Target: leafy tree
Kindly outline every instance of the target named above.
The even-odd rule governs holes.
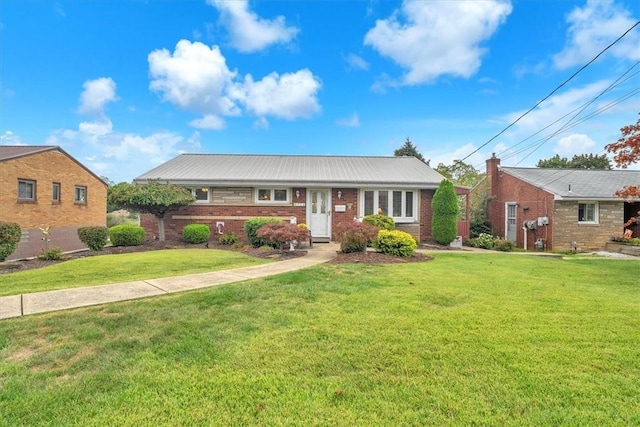
[[[458,160],[454,160],[453,164],[449,166],[442,163],[439,163],[435,170],[446,178],[459,185],[470,187],[474,186],[485,176],[472,166]]]
[[[402,147],[394,151],[394,156],[400,157],[402,156],[415,157],[422,161],[429,166],[430,160],[425,160],[423,156],[417,149],[417,148],[410,139],[408,136]]]
[[[158,223],[158,236],[160,241],[165,241],[164,222],[164,215],[168,212],[187,206],[195,201],[195,198],[189,190],[183,187],[172,184],[161,184],[157,182],[153,182],[146,184],[134,184],[122,182],[112,187],[108,195],[108,203],[127,209],[142,213],[150,213],[157,217]]]
[[[614,161],[618,167],[625,168],[634,163],[640,162],[640,118],[635,124],[627,126],[621,128],[621,136],[617,142],[606,145],[605,147],[609,153],[615,153],[614,157]],[[640,184],[631,184],[626,186],[622,189],[616,192],[616,196],[626,198],[640,197]]]
[[[603,169],[610,170],[612,167],[611,162],[605,154],[600,155],[588,154],[574,155],[570,161],[565,157],[561,157],[557,154],[549,159],[542,159],[537,162],[537,167],[542,168],[578,169]]]
[[[457,220],[459,208],[458,202],[453,183],[448,180],[443,180],[440,184],[433,197],[431,205],[432,207],[432,235],[435,242],[446,245],[454,241],[457,234]]]

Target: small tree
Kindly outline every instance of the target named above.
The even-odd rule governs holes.
[[[454,240],[457,234],[457,219],[459,208],[457,196],[452,182],[448,180],[443,180],[436,191],[432,200],[432,234],[434,241],[440,244],[449,244]]]
[[[160,241],[165,241],[164,220],[165,213],[187,206],[196,200],[189,189],[173,184],[161,184],[157,182],[153,182],[148,184],[133,184],[122,182],[112,187],[108,195],[108,203],[123,208],[142,213],[151,213],[157,218],[158,224],[158,237]]]
[[[307,240],[309,239],[309,230],[290,223],[280,222],[272,222],[263,225],[258,229],[256,234],[259,238],[267,240],[273,244],[281,247],[286,244],[290,244],[290,250],[294,249],[292,243]]]
[[[615,153],[614,157],[614,161],[618,167],[625,168],[634,163],[640,162],[640,119],[634,124],[621,128],[621,136],[617,142],[606,145],[605,147],[609,153]],[[640,183],[631,183],[615,193],[616,196],[624,198],[640,198]]]

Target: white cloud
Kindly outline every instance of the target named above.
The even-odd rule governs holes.
[[[563,69],[576,65],[581,65],[589,61],[603,49],[619,37],[622,33],[633,25],[638,19],[632,17],[629,11],[615,4],[613,0],[588,0],[586,6],[574,8],[567,17],[568,29],[568,38],[565,48],[559,53],[553,56],[553,63],[556,68]],[[609,53],[618,58],[625,58],[631,60],[640,60],[640,30],[637,28],[610,49]]]
[[[584,154],[591,151],[596,146],[596,142],[594,141],[588,136],[584,134],[572,134],[558,140],[553,148],[553,152],[562,156],[572,156],[578,154]]]
[[[270,116],[291,120],[310,117],[321,110],[317,99],[317,93],[321,86],[321,82],[306,68],[293,73],[278,74],[274,72],[255,82],[250,74],[246,76],[243,83],[237,86],[233,96],[238,99],[245,105],[247,110],[259,117]]]
[[[209,47],[199,42],[192,43],[187,40],[179,40],[172,55],[167,49],[155,50],[148,55],[149,68],[152,80],[149,89],[160,94],[163,100],[171,103],[182,109],[197,111],[205,114],[235,115],[239,113],[237,106],[226,94],[226,89],[231,83],[236,74],[227,68],[226,61],[217,46]]]
[[[253,52],[261,50],[273,44],[284,43],[290,42],[297,34],[300,31],[294,27],[287,26],[283,16],[279,16],[271,20],[261,18],[254,12],[249,9],[248,0],[242,0],[229,1],[219,0],[208,0],[208,3],[219,10],[221,23],[226,27],[229,32],[231,45],[238,50],[242,52]]]
[[[257,81],[250,74],[240,79],[238,73],[228,69],[225,59],[217,46],[209,47],[199,42],[192,43],[186,40],[180,40],[172,54],[165,49],[152,51],[148,58],[151,77],[150,89],[161,94],[162,99],[173,104],[179,108],[200,113],[203,117],[190,121],[191,126],[200,129],[215,130],[225,128],[224,116],[236,116],[242,113],[241,108],[260,118],[270,116],[291,120],[310,117],[321,110],[316,97],[322,83],[306,68],[293,73],[278,74],[274,72]]]
[[[369,70],[369,63],[361,57],[352,53],[348,53],[344,58],[348,65],[349,69],[356,70]]]
[[[336,124],[340,126],[349,127],[359,127],[360,123],[358,115],[354,112],[349,118],[341,119],[336,120]]]
[[[215,115],[206,115],[199,119],[192,120],[189,125],[195,128],[207,130],[219,130],[224,129],[225,125],[225,120]]]
[[[112,122],[106,117],[96,121],[88,122],[81,122],[79,125],[79,131],[82,133],[92,137],[97,137],[101,136],[106,135],[112,132],[113,128]]]
[[[8,130],[3,133],[5,134],[0,135],[0,145],[27,145],[19,136]]]
[[[88,80],[83,85],[84,89],[80,96],[80,105],[77,111],[82,114],[102,114],[105,106],[108,102],[112,102],[117,100],[116,91],[116,84],[111,78],[104,77],[93,80]]]
[[[479,44],[491,37],[500,25],[513,10],[509,1],[500,0],[488,1],[424,2],[404,0],[400,9],[395,11],[388,19],[376,21],[376,25],[366,34],[364,43],[371,46],[384,56],[388,57],[407,70],[401,81],[395,84],[411,85],[433,81],[443,75],[449,75],[468,78],[478,70],[484,50]]]

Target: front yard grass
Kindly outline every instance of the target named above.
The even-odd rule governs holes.
[[[0,275],[0,296],[15,295],[26,293],[87,286],[107,284],[206,272],[261,264],[269,261],[236,252],[210,249],[172,249],[126,254],[100,255],[72,260],[40,269]]]
[[[498,426],[545,425],[640,425],[640,293],[639,262],[602,259],[582,260],[491,254],[439,254],[431,262],[387,265],[324,265],[262,279],[192,292],[0,321],[0,425],[136,425],[301,425],[371,426],[376,425],[475,425]]]

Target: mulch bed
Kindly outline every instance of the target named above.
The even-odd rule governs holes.
[[[425,262],[433,259],[425,254],[417,253],[410,257],[399,257],[380,253],[372,251],[368,251],[366,252],[361,252],[345,253],[337,252],[336,257],[329,261],[329,263],[334,264],[352,263],[357,264],[393,264],[402,263]]]

